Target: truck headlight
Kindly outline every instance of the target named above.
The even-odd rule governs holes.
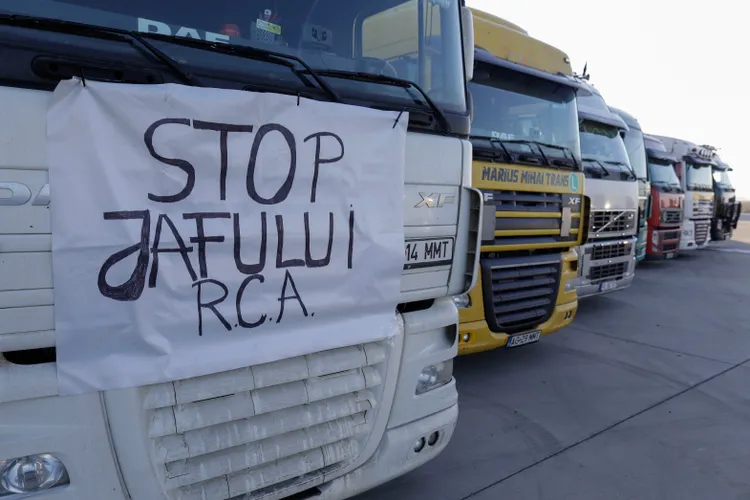
[[[652,244],[655,246],[657,246],[659,242],[659,235],[656,231],[652,232]]]
[[[3,460],[0,460],[0,497],[41,492],[52,488],[69,484],[69,477],[63,462],[51,454],[44,453]]]
[[[691,229],[684,229],[682,233],[683,235],[688,237],[692,237],[693,233],[693,230]]]
[[[418,382],[416,388],[416,394],[419,395],[433,390],[449,383],[452,378],[453,366],[453,359],[427,366],[423,369],[418,378]]]
[[[471,297],[467,294],[463,294],[461,295],[457,295],[452,297],[452,299],[457,308],[469,308],[471,305]]]

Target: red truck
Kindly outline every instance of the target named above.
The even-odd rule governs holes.
[[[673,157],[668,153],[664,144],[658,138],[648,135],[644,135],[651,186],[651,208],[648,220],[648,240],[646,258],[650,260],[674,258],[679,252],[685,195],[674,169],[674,164],[680,160]]]

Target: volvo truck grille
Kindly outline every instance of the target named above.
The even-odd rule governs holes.
[[[268,495],[276,490],[303,482],[311,487],[322,483],[324,474],[348,465],[357,458],[372,430],[372,424],[379,402],[389,349],[386,343],[372,343],[323,352],[206,376],[155,385],[142,389],[145,419],[157,469],[169,497],[175,500],[221,500],[237,498],[248,500]]]
[[[561,266],[561,256],[557,254],[526,257],[486,258],[481,260],[483,292],[485,315],[490,330],[500,333],[513,333],[537,326],[547,320],[554,311],[559,285]]]
[[[582,199],[580,195],[497,190],[482,190],[487,204],[494,204],[496,213],[494,241],[483,241],[483,245],[493,245],[500,246],[546,244],[577,241],[578,237]]]
[[[675,242],[673,242],[663,243],[661,249],[664,252],[669,252],[677,250],[679,246],[679,241]]]
[[[669,224],[679,224],[682,220],[682,210],[678,209],[666,209],[661,211],[661,219],[662,223]]]
[[[628,264],[626,261],[617,263],[598,265],[594,265],[590,268],[587,276],[586,277],[593,282],[601,281],[606,279],[617,278],[621,278],[627,270]]]
[[[680,230],[677,230],[673,231],[663,232],[662,239],[666,241],[671,240],[679,240],[681,236],[681,232]]]
[[[706,220],[706,221],[694,221],[695,229],[695,241],[697,245],[701,245],[705,244],[708,238],[710,230],[710,221]]]
[[[592,211],[590,219],[590,238],[600,238],[616,236],[621,236],[629,234],[635,234],[637,222],[637,214],[635,210],[610,210],[606,211]]]
[[[713,200],[693,200],[693,217],[712,217],[714,204]]]
[[[628,242],[619,242],[621,243],[611,244],[593,245],[591,252],[591,259],[594,260],[610,259],[627,256],[631,253],[632,248],[632,244]]]

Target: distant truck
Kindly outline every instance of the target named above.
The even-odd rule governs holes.
[[[712,169],[718,165],[714,158],[713,152],[694,143],[677,138],[655,135],[664,145],[670,156],[677,159],[674,168],[685,195],[680,246],[681,251],[700,249],[705,247],[709,244],[711,224],[714,212],[714,195]]]
[[[715,195],[714,214],[711,225],[711,241],[718,241],[731,239],[734,229],[736,229],[742,210],[742,203],[737,200],[735,189],[732,184],[729,174],[733,169],[727,163],[723,162],[716,152],[714,158],[717,164],[712,167],[714,195]],[[716,150],[711,146],[704,145],[705,148],[714,151]]]
[[[577,257],[573,249],[584,241],[583,223],[588,209],[583,204],[584,178],[581,162],[576,110],[576,90],[579,86],[566,55],[561,51],[530,36],[522,28],[484,12],[473,10],[475,41],[475,73],[469,88],[473,97],[474,111],[470,136],[473,146],[473,186],[483,191],[484,211],[480,265],[477,284],[469,294],[454,297],[459,308],[459,354],[468,354],[501,347],[514,347],[537,341],[544,335],[557,331],[572,322],[577,309],[577,293],[566,284],[576,277]]]
[[[629,130],[625,134],[624,140],[631,166],[638,180],[638,232],[635,256],[637,261],[641,261],[646,257],[648,241],[648,227],[649,209],[651,205],[650,198],[651,188],[642,128],[635,117],[624,111],[610,106],[610,110],[620,116],[628,126]]]
[[[658,138],[646,134],[644,138],[649,170],[651,191],[651,203],[648,220],[647,251],[647,259],[652,260],[674,258],[679,252],[685,195],[673,166],[680,161],[668,154],[664,145]]]
[[[586,178],[585,195],[591,208],[588,224],[588,242],[578,248],[578,278],[569,283],[576,291],[579,298],[615,291],[629,287],[634,279],[635,267],[635,254],[638,226],[638,190],[637,177],[631,167],[623,137],[629,126],[616,114],[611,112],[600,92],[585,80],[581,79],[583,87],[578,91],[577,100],[582,159]]]

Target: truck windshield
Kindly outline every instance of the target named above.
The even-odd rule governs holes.
[[[577,167],[580,153],[575,92],[573,88],[558,83],[486,63],[478,63],[473,80],[469,85],[474,104],[474,114],[471,130],[472,137],[498,139],[512,153],[525,153],[520,148],[527,148],[529,153],[542,149],[541,157],[577,159],[575,163],[571,162],[568,166]],[[530,143],[537,143],[533,150]]]
[[[460,113],[466,113],[465,89],[458,0],[215,0],[209,2],[193,0],[3,0],[0,13],[42,17],[113,28],[206,40],[214,42],[255,47],[296,56],[313,68],[339,95],[397,109],[412,107],[429,108],[420,94],[412,88],[390,84],[384,79],[373,81],[368,75],[390,76],[417,83],[442,110]],[[222,55],[199,48],[182,46],[151,38],[151,43],[190,70],[196,65],[211,65],[212,73],[242,78],[243,82],[271,90],[277,86],[305,88],[304,81],[284,66],[261,60]]]
[[[662,160],[651,158],[648,162],[648,166],[651,182],[656,187],[670,191],[675,190],[681,191],[681,187],[679,179],[676,174],[672,163]]]
[[[688,191],[706,191],[713,192],[712,168],[708,166],[699,166],[688,163],[687,168],[686,186]]]
[[[639,179],[646,180],[647,178],[647,164],[645,146],[642,132],[640,130],[631,127],[626,133],[624,140],[626,149],[631,166]]]
[[[609,180],[635,180],[631,168],[625,145],[618,128],[608,125],[587,120],[583,120],[580,125],[581,152],[586,175],[593,177],[609,177]]]
[[[735,190],[732,184],[728,171],[724,170],[714,170],[713,175],[714,181],[717,186],[724,191],[730,192],[734,192]]]

